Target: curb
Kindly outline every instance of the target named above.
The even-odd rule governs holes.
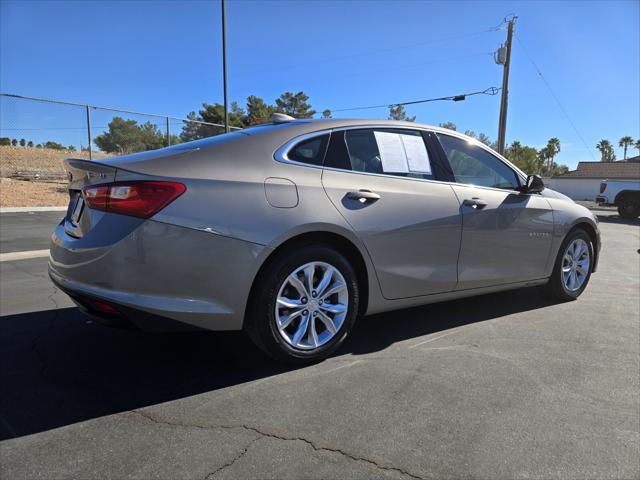
[[[50,206],[46,207],[0,207],[0,213],[16,213],[39,212],[47,212],[62,211],[66,211],[68,207],[59,206]]]

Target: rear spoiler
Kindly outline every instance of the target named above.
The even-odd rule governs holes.
[[[110,183],[115,181],[117,169],[111,166],[88,160],[73,158],[69,158],[64,161],[64,167],[67,172],[70,190],[79,190],[88,185],[102,183]]]

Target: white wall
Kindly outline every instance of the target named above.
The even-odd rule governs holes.
[[[584,178],[545,178],[543,181],[546,186],[567,196],[574,200],[589,200],[593,201],[599,193],[599,187],[602,180],[598,179]]]

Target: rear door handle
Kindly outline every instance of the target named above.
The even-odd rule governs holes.
[[[361,189],[357,191],[351,191],[346,194],[346,198],[357,200],[363,203],[370,201],[376,201],[382,197],[378,194],[366,189]]]
[[[471,199],[467,199],[463,200],[463,205],[472,207],[473,208],[477,209],[481,209],[487,206],[487,202],[480,199],[481,198],[474,197]]]

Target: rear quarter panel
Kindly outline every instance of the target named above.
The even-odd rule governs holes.
[[[382,301],[378,281],[366,249],[347,223],[331,203],[325,192],[321,181],[322,169],[318,167],[289,164],[276,161],[272,153],[289,139],[281,136],[268,141],[259,137],[248,137],[236,146],[223,145],[219,148],[192,152],[181,158],[181,162],[167,163],[157,170],[182,182],[187,186],[188,191],[152,218],[156,221],[182,226],[266,246],[265,253],[269,253],[288,240],[300,235],[313,232],[330,232],[344,237],[356,246],[363,258],[367,269],[370,305]],[[264,180],[269,178],[286,179],[294,184],[298,200],[294,207],[282,208],[268,203]],[[140,175],[119,170],[117,178],[130,180]],[[260,256],[255,261],[261,265],[267,258]]]

